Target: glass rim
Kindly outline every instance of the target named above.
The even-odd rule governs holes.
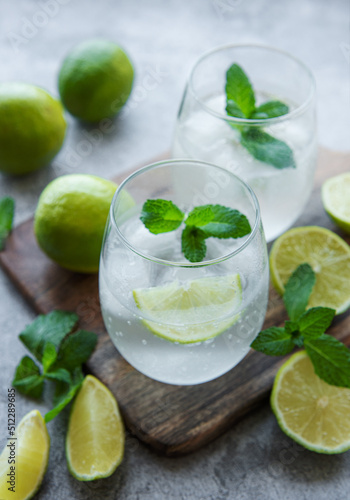
[[[191,70],[188,82],[188,86],[193,96],[202,107],[206,111],[216,117],[232,123],[249,125],[252,126],[260,126],[264,124],[268,125],[282,122],[288,120],[297,116],[305,111],[311,103],[315,95],[316,87],[316,83],[313,74],[307,66],[299,59],[288,52],[268,45],[262,44],[246,43],[248,44],[236,44],[227,44],[216,47],[207,51],[198,58]],[[194,74],[199,65],[208,57],[216,53],[229,49],[234,49],[237,48],[249,48],[270,51],[282,55],[298,64],[305,72],[308,76],[310,81],[310,91],[307,97],[301,104],[291,111],[278,117],[262,119],[253,119],[233,117],[215,111],[205,104],[203,100],[198,95],[194,88],[193,80],[194,78]]]
[[[172,159],[159,161],[145,166],[132,173],[121,182],[114,195],[111,203],[109,213],[112,224],[118,236],[122,241],[132,252],[149,261],[159,264],[175,267],[203,267],[220,263],[229,259],[238,254],[248,246],[253,239],[260,225],[261,217],[259,202],[253,190],[246,182],[236,175],[224,168],[208,162],[183,158],[178,159]],[[145,253],[137,247],[131,244],[121,231],[115,218],[114,208],[124,189],[130,181],[150,170],[168,165],[174,164],[185,163],[183,162],[197,165],[214,167],[228,174],[244,186],[250,195],[255,209],[255,219],[253,227],[249,235],[238,248],[229,253],[215,259],[198,262],[179,262],[162,259]]]

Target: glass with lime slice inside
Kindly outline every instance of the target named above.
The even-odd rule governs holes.
[[[119,187],[112,202],[106,228],[101,256],[99,282],[101,307],[105,324],[112,340],[123,357],[140,372],[159,381],[172,384],[188,385],[206,382],[222,375],[239,363],[249,350],[249,346],[260,330],[266,313],[268,290],[268,264],[266,244],[257,198],[251,188],[235,175],[220,167],[194,160],[169,160],[145,167],[128,177]],[[135,204],[123,203],[126,197],[130,200],[131,195]],[[183,182],[188,175],[192,182]]]

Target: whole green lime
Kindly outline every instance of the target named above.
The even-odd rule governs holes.
[[[96,176],[84,174],[63,175],[49,183],[40,196],[35,214],[34,231],[40,247],[49,257],[63,267],[73,271],[88,273],[98,272],[99,260],[105,226],[111,202],[117,187],[115,183]],[[126,207],[135,204],[128,194],[125,199]]]
[[[64,140],[66,124],[61,103],[44,90],[32,85],[21,83],[0,83],[0,171],[15,175],[22,175],[43,167],[53,159],[60,149]]]
[[[64,60],[59,73],[59,91],[63,104],[71,114],[85,121],[92,122],[113,116],[118,113],[129,97],[132,87],[134,75],[133,67],[126,53],[115,43],[103,40],[88,40],[75,47]]]

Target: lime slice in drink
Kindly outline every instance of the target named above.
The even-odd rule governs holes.
[[[0,457],[0,499],[27,500],[33,497],[41,485],[47,466],[49,457],[50,441],[45,422],[38,410],[33,410],[24,416],[17,427],[14,440],[9,439]],[[14,470],[10,468],[12,464],[8,462],[10,456],[15,458]],[[13,490],[9,491],[12,486],[14,486]],[[11,475],[14,472],[13,480]],[[11,481],[12,479],[14,484],[12,485]]]
[[[152,320],[143,320],[144,324],[155,334],[173,342],[186,343],[200,342],[214,337],[223,332],[235,323],[240,315],[236,313],[242,301],[242,290],[239,274],[210,277],[197,279],[181,284],[177,281],[163,286],[134,290],[133,295],[138,308],[149,316]]]
[[[72,406],[66,442],[66,455],[69,470],[74,477],[81,481],[89,481],[110,476],[121,462],[124,454],[125,434],[122,420],[116,400],[113,395],[106,386],[93,376],[87,375]]]
[[[301,351],[293,355],[279,370],[275,379],[271,396],[271,405],[281,429],[290,437],[307,449],[320,453],[332,454],[344,452],[350,448],[350,389],[337,387],[326,383],[315,374],[313,366],[305,351]]]
[[[270,255],[270,267],[272,281],[278,293],[283,294],[285,284],[295,269],[302,263],[309,263],[316,274],[316,282],[309,301],[309,307],[320,306],[334,308],[340,314],[350,307],[350,247],[344,240],[330,230],[315,226],[306,226],[291,229],[278,238],[272,248]]]
[[[346,232],[350,234],[350,173],[348,172],[328,179],[323,185],[322,188],[322,199],[324,208],[328,214],[338,226]]]

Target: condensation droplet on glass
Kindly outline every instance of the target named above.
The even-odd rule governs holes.
[[[144,339],[143,338],[142,343],[143,345],[147,345],[147,341]]]

